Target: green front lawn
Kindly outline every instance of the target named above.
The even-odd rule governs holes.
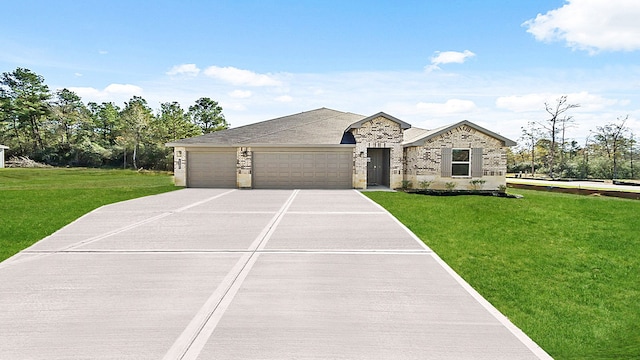
[[[52,168],[42,169],[7,169],[0,169],[0,261],[4,260],[90,211],[103,205],[133,198],[165,192],[177,189],[173,184],[170,174],[149,172],[140,173],[128,170],[81,169],[77,168],[67,169]]]
[[[481,294],[552,356],[559,359],[640,359],[640,201],[520,190],[509,191],[526,196],[522,199],[469,196],[442,197],[383,192],[363,193],[387,209],[409,228]]]

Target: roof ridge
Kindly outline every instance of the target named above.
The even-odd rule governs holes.
[[[342,112],[337,110],[329,109],[324,107],[317,109],[303,112],[296,114],[285,116],[286,117],[298,115],[310,112],[324,109],[329,110],[340,113],[340,114],[335,115],[328,117],[324,117],[317,120],[310,121],[305,123],[299,123],[294,126],[289,127],[285,129],[277,130],[267,133],[261,134],[260,137],[272,135],[280,132],[289,130],[316,123],[322,121],[335,118],[341,115],[348,114],[350,113]],[[242,142],[250,141],[256,137],[247,137],[242,139],[239,143],[244,143]],[[284,118],[284,116],[280,118],[272,119],[273,120]],[[267,120],[270,121],[272,120]]]
[[[288,115],[276,117],[271,119],[265,120],[260,121],[231,128],[224,130],[232,130],[234,131],[259,124],[267,123],[282,119],[284,118],[291,117],[319,110],[325,109],[327,108],[322,108],[314,109]],[[242,142],[247,141],[253,139],[253,137],[244,137],[238,142]],[[268,135],[272,133],[270,133],[265,134]],[[328,110],[332,110],[333,109],[326,109]],[[215,131],[211,134],[216,133]],[[336,111],[338,110],[334,110],[332,111]]]
[[[413,127],[405,130],[403,134],[403,139],[402,143],[409,143],[414,141],[425,135],[431,131],[432,130],[421,128]]]
[[[271,122],[277,120],[302,114],[310,112],[320,110],[325,108],[317,108],[319,109],[310,110],[283,116],[276,117],[271,119],[259,121],[257,122],[243,125],[233,128],[229,128],[229,130],[233,130],[242,128],[255,125],[260,123],[264,123]],[[327,109],[330,110],[332,109]]]

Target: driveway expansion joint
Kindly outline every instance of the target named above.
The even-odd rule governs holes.
[[[235,266],[227,275],[222,283],[218,286],[198,313],[191,321],[166,354],[163,359],[167,360],[180,359],[178,360],[196,359],[206,344],[221,318],[235,296],[257,260],[261,250],[266,244],[277,227],[280,221],[293,202],[299,191],[295,190],[286,201],[250,246],[245,255],[239,259]]]

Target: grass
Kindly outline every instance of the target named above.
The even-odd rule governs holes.
[[[123,170],[83,169],[76,168],[66,169],[55,168],[36,169],[0,169],[0,262],[52,233],[86,213],[103,205],[143,196],[161,193],[177,189],[172,182],[171,176],[166,173],[147,172],[139,173],[135,171]]]
[[[639,359],[640,352],[640,201],[520,190],[509,190],[526,197],[517,199],[471,196],[437,197],[385,192],[370,192],[364,193],[394,214],[470,284],[552,356],[557,359]]]

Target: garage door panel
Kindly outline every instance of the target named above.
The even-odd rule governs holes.
[[[188,152],[187,182],[189,187],[207,187],[212,188],[216,187],[225,188],[236,188],[236,168],[237,158],[235,152]]]
[[[288,151],[284,150],[280,152],[266,152],[255,151],[253,161],[253,188],[339,188],[346,189],[352,187],[352,150],[341,152],[306,151]],[[274,173],[273,168],[277,168],[279,170]]]

